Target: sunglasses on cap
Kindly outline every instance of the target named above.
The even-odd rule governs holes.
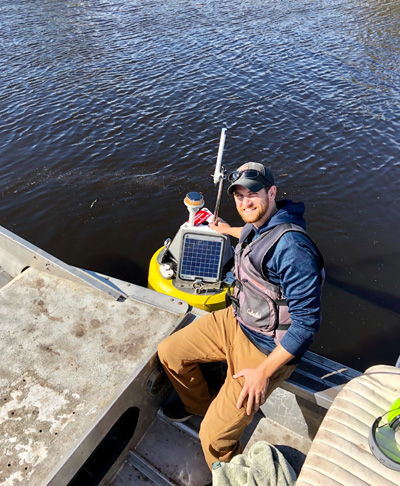
[[[258,171],[254,169],[245,169],[247,170],[239,171],[235,171],[230,174],[229,173],[228,180],[229,180],[231,184],[236,182],[237,181],[242,177],[246,178],[247,179],[257,179],[261,178],[265,180],[269,185],[273,185],[273,184],[265,175]]]

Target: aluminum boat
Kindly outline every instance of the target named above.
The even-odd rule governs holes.
[[[1,329],[0,484],[9,486],[80,485],[180,485],[201,486],[211,481],[211,474],[203,459],[198,434],[201,417],[195,417],[185,424],[171,424],[160,414],[160,404],[172,390],[157,360],[156,347],[162,339],[182,326],[188,325],[206,311],[188,305],[185,301],[103,275],[70,266],[0,226],[0,309]],[[277,445],[300,477],[310,471],[314,477],[322,465],[306,467],[322,428],[333,406],[348,387],[369,377],[309,351],[292,377],[273,393],[246,432],[244,439],[246,450],[258,439]],[[357,424],[366,422],[363,439],[372,422],[400,392],[400,382],[393,366],[383,374],[390,377],[389,393],[380,382],[366,387],[375,395],[358,414],[359,402],[345,400]],[[375,476],[381,466],[388,482],[347,484],[396,484],[389,474],[399,474],[382,465],[371,453],[368,447],[356,447],[364,455],[357,467],[361,470],[372,460]],[[223,377],[223,363],[204,371],[212,379]],[[324,438],[324,456],[329,458],[330,450]],[[342,443],[340,452],[348,457],[346,447]],[[307,482],[306,484],[340,484],[327,482]],[[345,418],[337,427],[345,427]],[[350,440],[341,440],[355,447]]]

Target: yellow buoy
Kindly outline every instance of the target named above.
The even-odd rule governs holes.
[[[195,293],[187,292],[177,289],[174,285],[174,279],[165,279],[160,272],[160,266],[157,259],[160,252],[164,250],[164,246],[157,251],[155,253],[151,259],[149,267],[148,284],[148,288],[152,289],[158,292],[168,295],[177,299],[186,301],[190,305],[197,308],[205,310],[209,312],[218,310],[226,307],[226,293],[229,286],[223,285],[222,288],[217,292],[208,292]]]

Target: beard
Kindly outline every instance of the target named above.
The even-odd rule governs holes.
[[[269,206],[268,202],[264,201],[263,200],[262,204],[258,204],[258,205],[251,208],[247,208],[245,209],[250,209],[252,210],[248,212],[244,209],[238,209],[239,214],[245,223],[256,223],[264,218],[269,208]]]

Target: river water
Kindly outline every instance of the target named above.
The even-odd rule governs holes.
[[[360,370],[376,363],[394,363],[400,353],[399,338],[400,142],[400,3],[394,0],[319,0],[308,1],[224,0],[2,0],[0,7],[0,224],[70,264],[104,272],[145,286],[148,261],[167,236],[172,236],[188,214],[182,200],[189,190],[203,191],[207,206],[213,211],[216,194],[210,175],[214,170],[221,128],[228,128],[223,163],[228,172],[248,160],[263,161],[276,175],[279,197],[305,201],[308,228],[325,256],[328,277],[323,296],[323,324],[311,349]],[[224,196],[219,214],[234,224],[239,223],[231,198]]]

